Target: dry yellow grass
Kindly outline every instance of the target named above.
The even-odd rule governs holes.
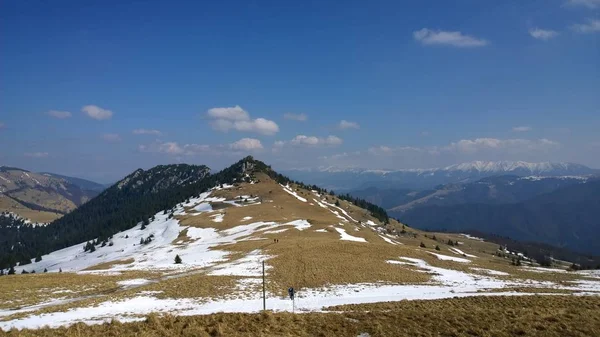
[[[42,211],[33,210],[3,195],[0,195],[0,212],[4,211],[8,211],[16,214],[22,217],[38,223],[48,223],[53,221],[63,216],[61,214],[57,213]]]
[[[120,275],[100,275],[84,274],[62,273],[48,273],[4,276],[1,280],[0,285],[0,309],[12,309],[19,308],[40,303],[50,299],[61,298],[76,298],[85,296],[107,294],[115,291],[120,288],[116,282],[134,278],[150,278],[155,277],[154,274],[141,272],[128,272]]]
[[[521,297],[488,297],[462,298],[428,301],[408,301],[331,307],[337,313],[313,313],[299,314],[266,312],[257,314],[219,314],[185,317],[149,315],[144,322],[128,323],[115,322],[91,326],[79,324],[67,328],[13,331],[5,332],[6,336],[38,336],[42,337],[59,336],[75,337],[86,336],[131,336],[142,337],[175,336],[355,336],[365,332],[374,337],[399,336],[423,337],[428,336],[495,336],[499,337],[526,336],[562,337],[569,336],[600,336],[600,297],[579,298],[568,296],[526,296]]]
[[[87,268],[83,270],[85,271],[89,271],[106,270],[116,265],[125,265],[133,263],[135,261],[132,257],[128,259],[122,260],[108,261],[110,262],[101,263]]]

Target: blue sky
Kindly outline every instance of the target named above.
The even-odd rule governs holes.
[[[199,163],[219,169],[250,153],[278,168],[330,166],[377,168],[438,167],[471,160],[572,161],[600,168],[600,0],[557,0],[503,1],[460,0],[456,1],[259,1],[183,2],[149,1],[3,1],[0,5],[1,42],[0,55],[0,164],[73,175],[109,183],[137,168],[176,162]]]

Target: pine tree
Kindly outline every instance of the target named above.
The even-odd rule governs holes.
[[[39,262],[43,260],[42,259],[41,255],[38,255],[35,260],[35,262]]]
[[[437,241],[437,239],[435,235],[433,235],[432,240]]]
[[[44,272],[45,273],[49,272],[48,271],[45,267]]]
[[[437,245],[436,244],[435,250],[440,251],[441,250],[439,246]]]
[[[180,255],[176,255],[175,260],[175,264],[180,264],[182,263],[182,259],[178,256]]]
[[[454,246],[454,242],[450,239],[449,239],[447,244],[450,246]]]
[[[91,245],[90,248],[90,253],[92,253],[96,251],[96,249],[94,245]]]
[[[0,269],[0,276],[4,276],[4,270],[2,269]]]
[[[8,272],[8,275],[14,275],[15,273],[15,271],[14,266],[11,266]]]
[[[62,273],[62,268],[59,268],[59,273]]]
[[[140,238],[140,245],[143,245],[144,243],[144,239],[142,238]]]
[[[340,204],[339,200],[336,200],[335,205],[335,206],[339,207],[340,205]]]
[[[422,248],[426,248],[425,244],[422,242],[420,244],[421,249]]]

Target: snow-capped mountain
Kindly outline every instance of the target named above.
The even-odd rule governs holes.
[[[600,174],[600,170],[590,168],[579,164],[563,162],[555,163],[547,162],[533,163],[521,161],[474,161],[440,168],[381,170],[350,168],[322,167],[314,169],[289,170],[284,172],[292,178],[321,185],[334,190],[348,190],[361,187],[376,186],[389,186],[413,188],[430,188],[440,184],[474,181],[486,177],[504,175],[529,176],[586,176]]]

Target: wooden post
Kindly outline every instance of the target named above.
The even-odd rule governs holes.
[[[263,285],[263,310],[266,310],[266,299],[265,282],[265,263],[266,262],[262,261],[262,267]]]

